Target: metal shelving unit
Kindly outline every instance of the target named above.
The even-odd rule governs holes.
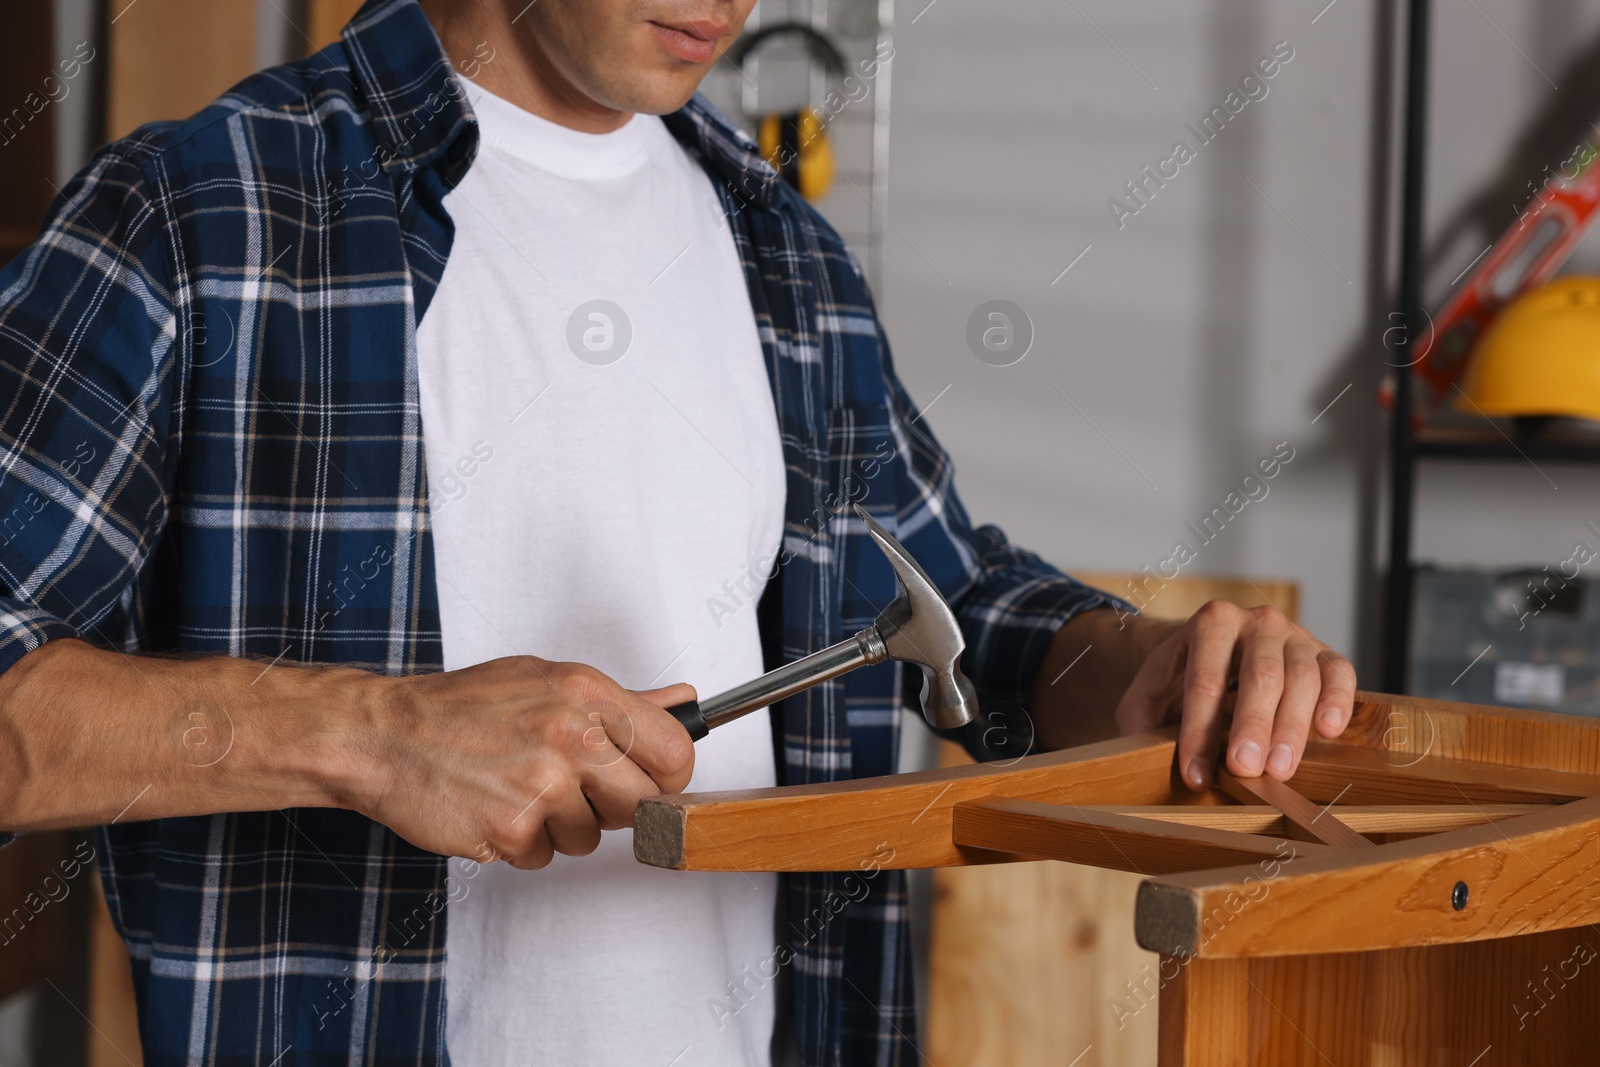
[[[1490,460],[1512,461],[1543,460],[1558,462],[1600,462],[1600,434],[1550,434],[1534,440],[1511,440],[1495,430],[1424,428],[1416,433],[1413,440],[1413,454],[1419,459]]]
[[[1413,533],[1418,461],[1475,462],[1600,462],[1600,435],[1564,431],[1530,440],[1514,440],[1493,424],[1471,427],[1413,427],[1415,384],[1409,370],[1396,373],[1390,439],[1391,466],[1389,552],[1385,590],[1382,686],[1387,693],[1405,693],[1412,617]],[[1400,244],[1399,313],[1403,324],[1426,322],[1421,300],[1430,45],[1431,0],[1409,0],[1406,44]],[[1410,347],[1414,330],[1400,332],[1396,363],[1403,368],[1411,367]]]

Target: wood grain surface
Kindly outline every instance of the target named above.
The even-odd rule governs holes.
[[[1161,1067],[1194,1067],[1217,1064],[1239,1067],[1547,1067],[1595,1063],[1600,1041],[1600,962],[1600,933],[1587,928],[1491,941],[1360,953],[1226,960],[1162,961],[1174,980],[1159,984],[1161,1022]],[[1120,1008],[1130,1029],[1144,1022],[1138,999],[1126,994]]]
[[[140,1067],[143,1062],[138,1030],[137,1009],[129,958],[125,945],[112,920],[104,893],[100,873],[97,869],[86,875],[93,883],[89,940],[88,1015],[91,1026],[86,1067]]]
[[[1068,804],[1079,802],[1145,804],[1180,803],[1194,798],[1180,787],[1176,795],[1170,780],[1175,736],[1170,729],[1021,759],[1007,767],[973,765],[814,786],[655,797],[642,802],[636,814],[635,855],[643,863],[684,870],[791,871],[851,870],[874,860],[886,868],[920,868],[991,862],[1000,857],[963,850],[952,841],[952,811],[959,802],[992,797],[1010,797]]]
[[[1245,881],[1256,872],[1245,867],[1181,874],[1150,881],[1140,886],[1136,930],[1140,943],[1151,950],[1210,958],[1357,951],[1505,937],[1587,925],[1600,920],[1600,796],[1484,825],[1358,850],[1322,850],[1287,860],[1262,892]],[[1466,884],[1467,903],[1457,910],[1451,897],[1457,882]]]
[[[65,857],[65,837],[58,831],[23,834],[0,852],[0,939],[0,1000],[61,971],[65,946],[63,890],[70,892],[73,884],[63,883],[61,862]]]
[[[1257,834],[1140,817],[1112,811],[1011,799],[989,799],[961,803],[955,807],[953,832],[956,843],[1041,859],[1051,859],[1149,875],[1240,864],[1278,857],[1294,851],[1304,855],[1320,846],[1306,842],[1295,843]]]
[[[1163,955],[1160,962],[1159,1013],[1160,1030],[1159,1067],[1235,1067],[1244,1062],[1244,1051],[1250,1047],[1250,962],[1243,960],[1186,960]]]
[[[4,110],[0,110],[0,146],[5,164],[0,167],[0,266],[33,241],[57,191],[54,159],[56,110],[50,95],[83,91],[92,78],[85,76],[82,66],[72,67],[76,53],[72,47],[59,57],[54,43],[51,4],[8,4],[0,65],[0,101],[4,101]],[[78,76],[68,81],[63,74],[75,70]],[[64,60],[69,64],[64,70],[59,64]]]
[[[146,122],[189,117],[255,70],[255,5],[232,0],[162,0],[156,3],[113,0],[113,20],[108,28],[107,135],[113,139],[124,136]]]
[[[1217,782],[1220,788],[1242,804],[1265,802],[1281,812],[1287,825],[1288,835],[1303,841],[1316,842],[1339,847],[1362,848],[1372,846],[1372,842],[1341,821],[1341,815],[1334,813],[1332,804],[1318,806],[1286,783],[1266,776],[1242,779],[1236,777],[1224,767],[1218,767]]]
[[[1298,792],[1317,803],[1379,804],[1384,803],[1556,803],[1600,794],[1600,774],[1522,766],[1439,756],[1409,756],[1325,741],[1311,741],[1291,783]]]
[[[1462,805],[1394,805],[1340,806],[1330,809],[1344,825],[1362,834],[1430,834],[1497,821],[1545,809],[1546,805]],[[1076,810],[1091,812],[1110,812],[1166,822],[1282,837],[1289,836],[1283,813],[1275,807],[1256,804],[1243,804],[1235,806],[1194,805],[1181,807],[1153,805],[1081,806]]]
[[[308,18],[307,34],[311,39],[313,50],[320,49],[338,38],[343,27],[361,6],[361,0],[307,0]]]
[[[1043,860],[934,870],[929,959],[930,980],[922,1050],[932,1064],[977,1067],[1118,1067],[1156,1063],[1157,1020],[1154,1006],[1134,1017],[1112,1011],[1112,1006],[1156,972],[1159,960],[1134,942],[1132,923],[1139,874]],[[1299,590],[1295,583],[1262,578],[1181,577],[1160,587],[1140,586],[1145,614],[1159,618],[1186,618],[1213,598],[1248,607],[1271,603],[1293,621],[1298,620]],[[1140,575],[1075,571],[1075,576],[1093,586],[1125,595]],[[1198,805],[1182,809],[1184,816],[1201,820],[1240,808]],[[944,743],[940,755],[949,764],[971,762],[958,746]]]

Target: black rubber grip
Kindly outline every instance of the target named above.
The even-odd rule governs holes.
[[[696,741],[708,735],[709,727],[697,701],[689,701],[665,709],[670,713],[682,724],[689,733],[692,740]]]

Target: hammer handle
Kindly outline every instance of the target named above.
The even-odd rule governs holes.
[[[709,730],[861,666],[877,663],[888,657],[876,627],[869,627],[847,639],[703,701],[692,701],[667,708],[684,726],[695,741],[703,737]]]
[[[706,720],[699,702],[694,700],[672,706],[666,709],[671,714],[684,726],[693,741],[697,741],[706,736],[709,731],[709,725]]]

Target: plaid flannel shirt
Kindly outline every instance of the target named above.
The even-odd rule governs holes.
[[[312,58],[256,74],[187,121],[154,124],[102,149],[60,194],[36,243],[0,271],[0,670],[51,638],[74,636],[134,653],[178,650],[292,662],[353,664],[392,674],[442,669],[417,382],[416,333],[450,252],[453,227],[441,201],[472,164],[478,132],[453,68],[414,0],[369,0],[336,43]],[[1056,628],[1076,611],[1117,602],[1068,578],[989,527],[974,529],[953,490],[951,464],[898,380],[858,264],[831,229],[760,160],[749,140],[698,98],[666,123],[711,175],[747,277],[776,406],[788,476],[778,621],[763,611],[768,649],[788,660],[833,643],[871,621],[896,591],[892,572],[845,504],[860,500],[901,539],[954,605],[969,644],[964,663],[991,718],[965,737],[981,755],[985,736],[1017,752],[1015,716]],[[137,808],[98,835],[112,917],[130,949],[146,1065],[444,1064],[446,863],[352,811],[307,809],[137,821]],[[915,1064],[905,881],[887,869],[852,891],[838,872],[786,876],[780,930],[791,993],[793,1038],[804,1064]],[[818,686],[773,708],[779,782],[813,783],[894,772],[899,710],[920,683],[887,663]]]

